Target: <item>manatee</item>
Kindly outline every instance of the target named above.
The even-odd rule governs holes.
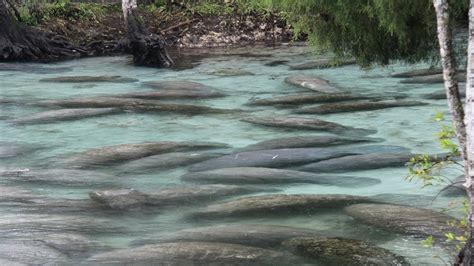
[[[352,155],[320,161],[299,167],[298,169],[302,171],[314,172],[318,173],[323,172],[345,172],[359,170],[377,169],[391,167],[402,167],[412,158],[417,155],[409,152],[404,152],[402,153],[373,153]]]
[[[37,241],[25,240],[2,240],[0,243],[0,259],[3,260],[11,261],[15,264],[26,265],[63,265],[68,264],[68,258],[63,254],[59,251],[42,243]]]
[[[461,229],[448,224],[458,221],[456,219],[443,213],[438,212],[431,210],[412,207],[402,205],[380,204],[355,204],[345,208],[344,211],[358,221],[372,226],[386,230],[419,237],[433,236],[440,239],[445,239],[444,233],[451,232],[457,235],[462,235]]]
[[[318,92],[325,93],[340,93],[344,92],[340,89],[333,86],[329,84],[329,81],[316,77],[301,75],[295,75],[297,76],[292,76],[285,78],[285,82],[289,84],[297,86]]]
[[[158,265],[194,265],[294,265],[302,262],[298,259],[291,255],[271,250],[234,244],[203,242],[178,242],[176,243],[166,243],[149,245],[128,249],[118,250],[104,253],[93,256],[88,259],[87,263],[95,265],[97,264],[112,265]]]
[[[423,208],[427,208],[431,207],[433,203],[436,199],[436,197],[416,194],[394,193],[384,193],[382,194],[378,194],[370,197],[374,202],[388,204],[404,205],[409,206]]]
[[[4,159],[11,158],[28,155],[33,153],[38,150],[42,148],[40,146],[25,143],[7,142],[0,142],[0,159]]]
[[[301,114],[326,114],[348,112],[367,111],[398,107],[402,107],[423,106],[429,103],[425,103],[416,101],[378,101],[374,102],[355,102],[333,103],[323,104],[316,106],[309,107],[297,110],[294,112]]]
[[[238,244],[266,248],[278,247],[285,240],[298,237],[321,236],[318,231],[310,229],[286,226],[255,224],[223,224],[218,225],[190,228],[167,234],[160,233],[155,236],[142,240],[135,241],[134,244],[153,244],[166,242],[191,241],[193,242],[198,241]]]
[[[466,189],[464,186],[465,181],[465,177],[466,176],[462,175],[455,178],[452,182],[454,183],[445,186],[445,187],[441,189],[440,194],[441,195],[447,197],[466,197],[467,194]]]
[[[66,168],[82,168],[95,167],[121,163],[132,160],[136,160],[145,157],[163,153],[171,152],[195,150],[203,149],[224,148],[228,146],[226,144],[207,142],[176,142],[163,141],[159,142],[148,142],[107,146],[84,151],[68,157],[60,161],[60,165],[69,166]]]
[[[443,70],[439,68],[427,68],[423,69],[420,69],[412,70],[404,72],[396,73],[391,75],[391,77],[398,78],[410,78],[420,76],[428,76],[438,74],[442,74],[443,72]]]
[[[127,98],[113,97],[100,96],[96,97],[91,97],[79,98],[68,100],[47,100],[36,103],[41,106],[59,106],[65,108],[105,108],[114,107],[129,111],[138,112],[172,112],[190,115],[232,113],[240,110],[238,110],[213,108],[205,106],[176,103],[164,103],[159,101],[134,98]]]
[[[316,69],[329,68],[348,65],[356,64],[356,61],[353,59],[335,60],[333,59],[319,59],[311,61],[305,63],[294,65],[290,65],[289,69],[294,70],[301,70]]]
[[[227,168],[198,172],[193,172],[186,174],[181,177],[182,180],[191,182],[200,183],[236,184],[261,184],[268,185],[277,184],[308,183],[352,187],[356,187],[379,184],[381,180],[369,178],[346,176],[339,176],[321,175],[305,172],[291,170],[277,169],[258,167],[238,167],[234,168]]]
[[[162,90],[164,91],[146,92],[137,92],[118,95],[119,97],[130,98],[156,99],[202,99],[223,97],[228,95],[221,92],[217,91],[186,90]]]
[[[51,123],[68,120],[74,120],[105,115],[117,113],[121,112],[121,110],[117,108],[78,108],[76,109],[62,109],[58,110],[46,111],[30,115],[12,120],[11,122],[15,124],[34,124]]]
[[[154,89],[165,90],[169,90],[173,91],[180,90],[185,90],[190,91],[195,90],[200,91],[215,90],[215,88],[210,86],[205,85],[201,83],[181,80],[175,80],[173,81],[153,81],[143,82],[143,85]]]
[[[207,73],[207,74],[224,77],[245,76],[254,75],[256,75],[255,74],[249,71],[237,68],[223,68],[213,71]]]
[[[256,99],[251,101],[246,105],[256,105],[260,106],[275,105],[286,105],[293,106],[291,105],[310,104],[325,103],[332,102],[336,102],[367,99],[373,99],[373,97],[365,95],[361,95],[346,93],[320,94],[308,93],[304,93],[300,94],[294,94],[261,99]]]
[[[333,133],[347,135],[363,135],[372,134],[376,132],[375,130],[370,130],[350,127],[335,123],[323,120],[317,119],[300,117],[292,116],[288,116],[284,117],[263,117],[245,118],[240,120],[254,124],[270,127],[285,128],[285,129],[302,130],[327,131]]]
[[[240,152],[223,156],[196,164],[189,168],[190,171],[203,171],[223,168],[240,167],[259,167],[282,168],[292,166],[298,166],[315,162],[351,155],[371,153],[388,153],[409,152],[409,149],[397,146],[383,145],[372,145],[370,146],[342,147],[322,148],[301,148],[283,149],[261,150],[244,152]]]
[[[400,83],[405,83],[424,84],[428,84],[443,83],[444,81],[443,74],[432,74],[434,75],[429,75],[414,77],[405,79],[400,81]],[[466,74],[464,73],[458,73],[456,76],[457,81],[460,82],[466,82]]]
[[[304,236],[291,239],[284,242],[283,244],[297,255],[317,260],[325,265],[355,265],[363,266],[370,265],[391,266],[410,265],[403,257],[399,256],[386,249],[378,247],[367,242],[357,240],[341,238],[313,237],[308,237]]]
[[[321,211],[333,210],[338,208],[342,208],[349,205],[359,203],[366,203],[371,201],[367,197],[335,194],[318,195],[310,194],[297,194],[293,195],[283,194],[274,194],[270,195],[245,197],[220,203],[209,205],[203,209],[191,214],[192,217],[201,218],[213,218],[228,217],[251,216],[283,215],[296,214],[310,214],[317,213]]]
[[[30,169],[26,168],[24,169],[18,168],[16,169],[0,169],[0,177],[2,180],[6,180],[14,182],[26,182],[43,183],[73,186],[89,186],[97,184],[107,184],[116,180],[112,175],[95,171],[72,169]]]
[[[383,139],[369,138],[346,138],[335,136],[296,136],[294,137],[289,137],[272,139],[263,141],[238,149],[239,152],[246,151],[251,151],[271,149],[298,148],[326,147],[331,146],[369,142],[379,142]]]
[[[152,206],[167,206],[179,204],[195,204],[200,201],[206,201],[213,200],[220,197],[234,195],[246,194],[264,191],[272,191],[269,189],[262,189],[254,187],[226,186],[227,185],[208,185],[204,186],[191,186],[166,188],[155,191],[145,193],[134,189],[122,189],[99,191],[94,191],[89,194],[92,199],[97,202],[108,208],[115,209],[134,209]]]
[[[274,60],[264,64],[266,66],[273,67],[281,65],[284,65],[290,62],[289,60]]]
[[[11,202],[26,203],[33,202],[36,200],[41,198],[41,196],[33,194],[31,191],[12,186],[7,186],[1,185],[0,188],[0,203]]]
[[[119,171],[125,173],[143,173],[150,172],[154,170],[160,170],[171,169],[192,164],[203,161],[218,157],[223,155],[222,153],[212,152],[177,152],[173,153],[168,153],[150,156],[128,162],[117,167]]]
[[[423,95],[423,98],[428,99],[437,100],[446,99],[446,92],[445,90],[442,90]],[[461,87],[462,88],[459,88],[460,97],[463,98],[467,97],[466,96],[466,93],[465,88]]]
[[[45,78],[40,80],[40,82],[47,82],[70,83],[96,83],[100,82],[119,83],[128,83],[137,82],[138,80],[136,79],[123,77],[121,76],[107,76],[103,75],[105,76],[63,76],[51,78]]]

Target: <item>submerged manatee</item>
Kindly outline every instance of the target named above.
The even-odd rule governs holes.
[[[253,187],[232,186],[222,185],[208,185],[206,186],[191,186],[167,188],[145,193],[132,189],[123,189],[99,191],[94,191],[89,194],[92,199],[111,209],[126,209],[141,208],[149,206],[168,206],[178,204],[195,204],[204,201],[214,200],[220,197],[245,194],[272,190],[268,189]]]
[[[423,98],[428,99],[437,100],[446,99],[446,91],[444,90],[440,90],[435,92],[423,95]],[[461,87],[462,88],[459,88],[460,97],[463,98],[467,97],[466,96],[466,92],[465,88]]]
[[[301,148],[324,147],[340,145],[361,143],[368,142],[379,142],[383,139],[369,138],[346,138],[335,136],[296,136],[294,137],[289,137],[272,139],[259,142],[245,147],[237,150],[240,151],[251,151],[273,149],[296,148]]]
[[[433,74],[435,75],[431,75],[419,76],[405,79],[400,81],[400,83],[405,83],[424,84],[428,84],[443,83],[444,81],[443,74]],[[464,73],[458,73],[456,76],[457,81],[460,82],[466,82],[466,74]]]
[[[116,180],[112,175],[96,172],[98,171],[93,171],[74,169],[19,169],[0,169],[0,179],[15,182],[32,182],[64,185],[73,186],[89,186],[99,184],[107,184]]]
[[[363,241],[350,239],[341,238],[309,237],[304,236],[288,240],[284,242],[284,245],[292,250],[296,254],[305,257],[317,260],[325,265],[345,265],[364,266],[368,265],[387,266],[397,266],[402,265],[406,266],[411,265],[402,257],[397,255],[386,249],[378,247],[369,243]]]
[[[132,160],[136,160],[145,157],[168,152],[186,151],[203,149],[226,148],[227,144],[207,142],[172,142],[163,141],[159,142],[149,142],[129,144],[123,144],[98,148],[89,150],[68,157],[58,163],[61,165],[68,166],[67,168],[81,168],[96,167],[124,162]]]
[[[175,243],[167,243],[141,246],[136,248],[113,251],[93,256],[86,261],[91,264],[98,264],[113,265],[117,264],[136,265],[155,265],[159,262],[160,265],[171,265],[175,266],[182,265],[278,265],[295,265],[302,262],[298,259],[288,254],[266,249],[233,244],[204,242],[179,242]]]
[[[340,89],[333,86],[329,84],[329,81],[317,77],[301,75],[296,75],[294,76],[286,77],[284,81],[289,84],[290,84],[322,93],[340,93],[344,92]]]
[[[190,115],[231,113],[235,112],[240,110],[211,108],[206,106],[175,103],[166,103],[154,100],[150,100],[135,98],[124,98],[116,97],[99,96],[95,97],[78,98],[69,100],[47,100],[36,103],[41,106],[59,106],[65,108],[104,108],[113,107],[135,112],[170,112]]]
[[[320,148],[301,148],[283,149],[261,150],[235,153],[223,156],[196,164],[190,167],[190,171],[203,171],[223,168],[242,167],[260,167],[281,168],[291,166],[297,166],[334,158],[358,154],[377,153],[388,153],[409,152],[409,149],[397,146],[383,145],[372,145],[368,146],[342,147]]]
[[[443,70],[439,68],[427,68],[423,69],[418,69],[404,72],[392,74],[391,76],[395,78],[408,78],[420,76],[425,76],[429,75],[442,74],[443,72]]]
[[[258,167],[237,167],[235,168],[227,168],[198,172],[193,172],[186,174],[181,177],[184,181],[188,181],[198,183],[238,184],[268,184],[266,185],[277,184],[308,183],[339,186],[355,187],[375,185],[381,182],[377,179],[347,176],[341,176],[319,175],[311,173],[291,170],[277,169]]]
[[[51,123],[68,120],[74,120],[86,118],[106,115],[113,114],[122,112],[117,108],[78,108],[76,109],[63,109],[50,111],[46,111],[34,114],[29,115],[25,117],[19,118],[12,120],[12,123],[17,124],[32,124]]]
[[[150,92],[137,92],[118,95],[118,97],[131,98],[155,99],[200,99],[215,98],[227,96],[227,95],[221,92],[217,91],[211,91],[189,90],[162,90],[164,91]]]
[[[192,217],[201,218],[235,217],[244,216],[255,216],[278,215],[301,214],[311,214],[323,211],[338,209],[353,204],[371,202],[367,197],[333,194],[320,195],[308,194],[297,194],[293,195],[283,194],[273,194],[271,195],[245,197],[221,203],[210,205],[203,209],[197,212],[192,214]]]
[[[42,148],[41,147],[31,144],[24,143],[8,142],[0,142],[0,159],[4,159],[11,158],[28,155],[33,153],[38,150]]]
[[[99,82],[122,83],[126,83],[137,82],[138,80],[136,79],[123,77],[121,76],[63,76],[59,77],[51,78],[46,78],[39,80],[42,82],[47,82],[70,83],[95,83]]]
[[[305,114],[326,114],[348,112],[367,111],[383,109],[399,107],[405,107],[420,106],[429,105],[426,103],[415,101],[378,101],[376,102],[354,102],[336,103],[322,104],[317,106],[309,107],[297,110],[296,109],[296,113]]]
[[[211,152],[176,152],[174,153],[168,153],[150,156],[128,162],[119,166],[118,169],[120,172],[127,173],[144,173],[156,170],[171,169],[188,165],[207,160],[218,157],[223,155],[223,153]]]
[[[303,93],[301,94],[295,94],[282,96],[278,96],[270,98],[258,99],[253,100],[247,103],[247,105],[267,106],[268,105],[286,105],[293,106],[291,105],[310,104],[337,102],[355,100],[372,99],[372,96],[352,94],[348,93],[319,94],[309,93]]]
[[[356,61],[353,59],[336,60],[330,59],[318,59],[316,60],[311,61],[304,63],[295,65],[291,65],[290,68],[292,70],[301,70],[316,69],[329,68],[343,66],[347,65],[356,64]]]
[[[409,152],[404,152],[402,153],[375,153],[352,155],[336,158],[326,160],[305,165],[298,168],[299,170],[318,173],[323,172],[345,172],[359,170],[363,170],[393,167],[402,167],[412,158],[417,155]]]
[[[379,204],[355,204],[345,208],[345,212],[360,222],[379,228],[400,233],[421,237],[432,236],[445,241],[445,232],[451,232],[457,235],[462,235],[462,229],[449,225],[451,222],[456,221],[456,219],[443,213],[438,212],[431,210],[412,207],[401,205]]]
[[[7,265],[61,265],[68,264],[68,258],[63,254],[59,251],[54,248],[50,247],[43,243],[37,241],[25,240],[2,240],[0,243],[0,263],[2,259],[3,260],[9,261]],[[11,261],[14,264],[10,264]]]
[[[290,116],[284,117],[261,117],[247,118],[241,119],[241,121],[264,126],[297,130],[298,129],[320,131],[327,131],[333,133],[347,135],[365,135],[372,134],[376,132],[376,130],[370,130],[350,127],[335,123],[318,119],[314,119],[302,117]]]
[[[165,242],[192,241],[200,241],[237,244],[267,248],[277,247],[285,240],[298,237],[309,236],[321,236],[318,231],[310,229],[286,226],[255,224],[224,224],[218,225],[186,229],[167,234],[161,234],[142,240],[136,241],[135,244],[153,244]]]
[[[237,68],[221,68],[223,69],[214,70],[216,71],[207,72],[207,74],[212,75],[224,77],[244,76],[255,75],[255,74],[249,71]]]
[[[155,89],[163,90],[164,91],[169,90],[173,91],[180,90],[186,90],[190,91],[194,90],[201,91],[215,90],[215,88],[210,86],[205,85],[201,83],[189,81],[181,80],[173,80],[169,81],[165,80],[163,81],[153,81],[143,82],[143,85]]]

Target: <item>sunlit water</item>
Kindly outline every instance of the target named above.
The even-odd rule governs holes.
[[[270,107],[252,107],[244,105],[251,99],[283,95],[309,91],[285,84],[282,79],[294,73],[313,74],[328,80],[333,84],[353,93],[407,93],[410,100],[420,99],[421,95],[441,89],[443,85],[401,84],[399,79],[390,77],[390,74],[424,66],[393,65],[382,69],[362,70],[355,66],[346,66],[332,69],[293,71],[284,65],[272,67],[263,65],[271,61],[283,59],[295,64],[307,61],[310,57],[305,47],[253,49],[251,53],[269,56],[211,56],[195,62],[195,68],[180,70],[152,69],[132,66],[130,57],[108,57],[84,59],[50,64],[43,67],[66,67],[72,70],[62,73],[32,73],[12,71],[0,71],[1,95],[3,99],[32,103],[39,100],[67,98],[154,90],[141,86],[139,82],[162,80],[186,80],[198,82],[218,88],[230,96],[216,99],[177,101],[221,108],[249,110],[245,113],[189,116],[176,114],[145,114],[129,113],[96,117],[56,123],[19,126],[8,123],[9,119],[25,116],[46,109],[24,104],[2,104],[1,142],[16,142],[44,148],[28,155],[1,161],[2,167],[15,168],[28,168],[43,167],[69,154],[103,146],[150,141],[209,141],[226,143],[237,149],[263,140],[297,135],[324,134],[320,132],[283,130],[258,126],[240,121],[243,116],[274,116],[291,114],[292,109],[281,109]],[[448,253],[439,247],[431,249],[422,247],[419,239],[388,233],[354,222],[351,218],[340,213],[326,213],[310,216],[272,217],[256,219],[232,219],[198,222],[182,219],[185,214],[196,210],[197,206],[183,206],[150,213],[128,212],[109,214],[90,213],[83,211],[75,215],[93,218],[112,231],[91,234],[84,230],[84,234],[106,245],[118,248],[126,247],[133,241],[163,232],[229,221],[235,222],[286,225],[315,229],[331,235],[367,240],[405,257],[415,265],[434,265],[443,263],[437,256],[446,260],[450,259]],[[432,120],[436,112],[447,112],[446,101],[421,99],[431,105],[319,116],[315,115],[305,115],[359,128],[376,129],[377,133],[369,136],[385,139],[383,144],[399,145],[409,148],[416,153],[436,153],[441,152],[436,141],[436,134],[441,127]],[[284,193],[292,193],[374,195],[382,193],[402,193],[435,196],[440,187],[419,188],[422,184],[404,181],[407,168],[389,168],[384,169],[347,173],[356,176],[381,179],[381,184],[366,187],[350,188],[314,185],[280,185]],[[108,187],[134,188],[146,191],[182,183],[178,177],[187,172],[185,167],[165,171],[159,170],[151,174],[118,176]],[[98,188],[91,186],[74,187],[36,183],[12,183],[51,198],[88,199],[88,192]],[[139,79],[137,83],[57,83],[39,82],[41,78],[56,77],[62,75],[117,75]],[[228,77],[215,76],[210,72],[229,67],[250,71],[255,75]],[[453,199],[440,197],[433,204],[433,208],[447,207]],[[11,207],[0,209],[3,215],[23,212]],[[95,171],[113,173],[113,169],[103,168]]]

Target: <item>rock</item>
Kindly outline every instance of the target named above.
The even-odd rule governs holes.
[[[439,68],[426,68],[424,69],[418,69],[404,72],[393,74],[392,73],[391,77],[396,78],[409,78],[421,76],[433,75],[438,74],[442,74],[443,72],[443,70]]]
[[[40,149],[41,148],[35,145],[25,143],[5,142],[0,142],[0,159],[15,158],[13,157],[25,156],[31,154]]]
[[[417,155],[409,152],[404,152],[402,153],[375,153],[352,155],[336,158],[326,160],[305,165],[298,168],[299,170],[304,171],[320,173],[321,172],[347,172],[351,171],[375,169],[391,167],[402,167],[412,158]]]
[[[345,208],[344,211],[355,219],[363,223],[379,228],[404,234],[422,237],[432,236],[441,240],[445,240],[445,233],[450,232],[456,235],[461,235],[460,229],[449,225],[450,222],[456,221],[456,219],[445,214],[430,210],[400,205],[380,204],[355,204]]]
[[[223,68],[210,72],[207,73],[207,74],[224,77],[245,76],[252,75],[255,75],[252,72],[237,68]]]
[[[29,115],[22,118],[18,118],[11,121],[16,124],[32,124],[51,123],[68,120],[74,120],[105,115],[117,113],[121,112],[121,110],[116,108],[83,108],[79,109],[64,109],[49,111],[47,111]]]
[[[200,211],[192,214],[193,217],[202,218],[238,217],[245,216],[263,216],[274,215],[307,214],[311,214],[344,207],[353,204],[370,202],[369,198],[358,196],[331,194],[322,195],[304,194],[289,195],[285,194],[274,194],[270,195],[247,197],[216,204],[210,205]]]
[[[301,148],[324,147],[340,145],[361,143],[368,142],[377,142],[382,141],[382,139],[370,138],[345,138],[334,136],[297,136],[293,137],[279,138],[262,141],[245,147],[238,150],[239,152],[272,149],[297,148]]]
[[[204,152],[178,152],[174,153],[168,153],[145,157],[140,159],[131,161],[121,165],[118,168],[120,172],[127,173],[145,173],[150,172],[156,170],[160,170],[171,169],[184,166],[207,160],[218,157],[223,155],[222,153]]]
[[[423,98],[428,99],[437,100],[446,99],[446,92],[445,90],[441,90],[432,93],[423,95]],[[459,89],[460,96],[461,98],[465,98],[466,96],[466,92],[464,87],[463,89],[462,85]]]
[[[168,112],[179,113],[189,115],[210,114],[233,113],[239,111],[239,110],[213,108],[205,106],[174,103],[164,103],[159,101],[134,98],[106,97],[101,96],[93,97],[80,98],[69,100],[52,100],[40,101],[37,105],[44,106],[59,106],[65,108],[104,108],[115,107],[123,110],[137,112]]]
[[[318,94],[310,93],[303,93],[301,94],[296,94],[281,96],[274,97],[270,98],[258,99],[250,101],[247,105],[255,105],[260,106],[277,105],[282,106],[287,105],[290,107],[295,105],[308,104],[313,104],[334,102],[349,101],[353,100],[374,99],[374,97],[363,95],[359,95],[347,93]]]
[[[380,101],[378,102],[356,102],[338,103],[334,103],[322,104],[317,106],[309,107],[297,110],[296,109],[296,113],[303,114],[326,114],[348,112],[367,111],[398,107],[405,107],[420,106],[429,105],[426,103],[415,101]]]
[[[167,188],[145,193],[132,189],[123,189],[99,191],[94,191],[89,194],[92,199],[111,209],[132,209],[143,208],[149,206],[166,206],[180,204],[195,204],[199,202],[213,200],[220,197],[245,194],[266,191],[264,190],[271,191],[270,189],[262,189],[251,187],[230,186],[222,185],[208,185],[206,186],[192,186]]]
[[[291,116],[284,117],[265,117],[245,118],[240,120],[243,121],[259,125],[270,127],[285,128],[290,129],[322,131],[327,131],[333,133],[347,135],[363,135],[372,134],[376,132],[375,130],[370,130],[350,127],[335,123],[318,119],[314,119],[301,117]]]
[[[289,84],[297,86],[315,91],[323,93],[340,93],[344,92],[341,89],[334,87],[329,84],[329,81],[316,77],[301,75],[295,75],[297,76],[292,76],[285,78],[285,82]]]
[[[138,159],[149,156],[170,152],[184,151],[204,149],[223,148],[227,148],[226,144],[207,142],[170,142],[162,141],[160,142],[149,142],[129,144],[124,144],[109,146],[88,150],[68,157],[60,162],[60,165],[69,166],[66,168],[86,168],[104,166]]]
[[[70,83],[96,83],[100,82],[119,83],[128,83],[137,82],[138,80],[136,79],[123,77],[121,76],[59,76],[61,77],[50,78],[46,78],[39,80],[42,82],[47,82]]]
[[[284,226],[271,225],[253,224],[224,224],[186,229],[164,235],[160,234],[150,238],[143,240],[136,241],[135,244],[153,244],[167,242],[179,242],[183,241],[188,242],[198,242],[202,241],[211,242],[236,244],[266,248],[271,248],[278,247],[285,240],[298,237],[320,236],[319,232],[314,230],[303,228]]]
[[[293,166],[298,166],[311,163],[350,155],[372,153],[396,153],[409,152],[409,150],[403,147],[386,145],[372,145],[370,146],[342,147],[322,148],[302,148],[284,149],[262,150],[245,152],[241,152],[223,156],[196,164],[190,167],[190,171],[203,171],[223,168],[242,167],[258,167],[281,168]]]
[[[414,77],[405,79],[400,81],[400,83],[406,83],[425,84],[429,84],[442,83],[444,82],[443,75],[444,74],[435,74],[433,75],[429,75]],[[456,77],[457,81],[460,82],[466,82],[466,74],[464,73],[458,73]]]
[[[4,180],[15,182],[22,182],[43,183],[59,185],[76,186],[89,186],[99,184],[107,184],[116,180],[114,176],[107,174],[94,171],[70,169],[21,169],[0,169],[0,177]]]
[[[340,60],[336,61],[332,59],[319,59],[317,60],[311,61],[304,63],[295,65],[291,65],[290,68],[292,70],[301,70],[316,69],[329,68],[348,65],[356,64],[356,61],[353,59]]]
[[[346,176],[329,176],[320,175],[304,172],[291,170],[277,169],[258,167],[238,167],[234,168],[227,168],[198,172],[192,172],[184,175],[180,178],[185,181],[199,183],[237,184],[262,184],[266,185],[277,184],[306,183],[341,186],[349,186],[345,183],[348,183],[350,187],[356,187],[379,184],[380,180],[370,178],[366,178]]]
[[[14,264],[25,265],[63,265],[68,264],[67,261],[68,261],[67,257],[58,251],[42,243],[36,241],[20,240],[2,240],[0,243],[0,259],[14,262]]]
[[[266,66],[272,67],[282,65],[284,65],[290,62],[289,60],[274,60],[264,64]]]
[[[150,87],[154,89],[174,91],[184,90],[189,91],[210,91],[217,90],[213,87],[209,86],[196,82],[187,81],[181,80],[176,80],[174,81],[155,81],[143,82],[142,84],[148,87]]]
[[[138,92],[118,95],[119,97],[130,98],[156,99],[160,100],[163,99],[204,99],[224,97],[228,95],[218,91],[211,91],[189,90],[162,90],[164,91],[150,92]]]
[[[180,242],[176,243],[167,243],[151,245],[147,245],[131,249],[119,250],[96,255],[88,259],[88,263],[95,265],[99,264],[110,265],[120,264],[127,265],[156,265],[157,261],[161,265],[261,265],[294,265],[300,261],[291,255],[271,250],[234,244],[199,242]]]
[[[389,266],[410,265],[404,258],[393,253],[383,248],[378,247],[366,242],[358,240],[339,238],[311,237],[299,237],[285,241],[284,244],[296,254],[308,258],[315,259],[325,265],[366,265]]]

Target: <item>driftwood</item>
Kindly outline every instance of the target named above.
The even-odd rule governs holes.
[[[83,50],[73,45],[68,42],[50,34],[47,34],[24,25],[15,19],[9,10],[6,0],[0,0],[0,61],[46,61],[79,57],[84,53]]]
[[[144,23],[139,15],[136,11],[136,0],[122,0],[122,7],[127,27],[127,34],[129,51],[133,56],[135,65],[155,67],[170,67],[173,63],[166,49],[166,45],[163,39],[159,35],[150,33],[144,25]]]

